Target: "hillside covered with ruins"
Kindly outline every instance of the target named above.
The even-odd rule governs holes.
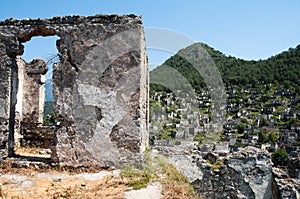
[[[225,55],[203,43],[197,43],[183,49],[149,73],[154,80],[150,87],[150,143],[162,153],[173,154],[170,158],[180,169],[194,180],[194,186],[197,191],[207,197],[213,196],[219,198],[237,191],[242,184],[233,184],[234,189],[227,192],[218,187],[226,187],[232,178],[244,178],[229,171],[232,170],[240,173],[250,180],[249,189],[253,191],[253,195],[246,190],[243,194],[248,198],[262,198],[276,189],[282,195],[289,195],[293,198],[299,197],[300,155],[300,94],[299,90],[300,52],[299,46],[273,56],[266,60],[248,61]],[[204,76],[210,73],[200,73],[210,67],[216,67],[222,76],[222,83],[215,87]],[[183,79],[187,80],[183,87],[179,76],[174,75],[173,69],[180,74]],[[177,164],[185,155],[190,156],[183,165]],[[272,187],[272,191],[268,184],[272,182],[278,185],[278,188]],[[196,142],[194,146],[187,147],[192,141]],[[222,120],[222,128],[217,124]],[[202,180],[196,177],[202,175]],[[209,63],[208,58],[214,61]],[[198,170],[203,171],[200,175]],[[262,175],[261,180],[257,178]],[[261,185],[257,188],[255,184]],[[238,161],[245,161],[244,164]],[[177,153],[182,155],[177,157]],[[260,170],[262,174],[258,174]]]

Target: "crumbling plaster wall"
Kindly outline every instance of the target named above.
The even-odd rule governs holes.
[[[60,119],[60,125],[57,129],[53,147],[52,159],[61,165],[74,166],[97,166],[102,167],[136,163],[140,162],[148,142],[147,119],[147,82],[148,74],[144,35],[141,17],[130,15],[123,16],[111,15],[98,15],[87,17],[76,16],[58,17],[50,19],[34,19],[18,20],[10,19],[0,23],[0,65],[1,69],[0,94],[0,158],[6,157],[12,148],[14,122],[18,79],[16,57],[23,53],[23,42],[29,41],[33,36],[51,36],[56,35],[61,38],[57,42],[57,47],[59,52],[60,62],[54,65],[53,78],[53,89],[55,112]]]

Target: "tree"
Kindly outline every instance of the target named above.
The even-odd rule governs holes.
[[[272,155],[272,160],[276,167],[277,166],[287,166],[288,160],[288,152],[287,154],[286,150],[282,149],[277,149]]]
[[[268,138],[268,140],[272,142],[276,142],[277,141],[279,137],[278,133],[274,132],[270,132],[272,133],[269,133]]]
[[[262,144],[263,144],[269,141],[269,134],[265,132],[259,132],[258,135],[259,135],[259,139],[258,142]]]
[[[241,118],[241,123],[248,124],[249,124],[248,120],[244,118]]]
[[[243,134],[246,127],[245,124],[241,123],[238,123],[235,127],[238,131],[239,134]]]
[[[269,125],[268,121],[264,118],[261,119],[260,127],[267,126]]]

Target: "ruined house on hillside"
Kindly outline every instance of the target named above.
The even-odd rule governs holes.
[[[147,119],[147,83],[148,74],[144,35],[141,17],[132,15],[121,16],[113,15],[98,15],[86,17],[78,16],[56,17],[49,19],[30,19],[20,20],[10,19],[0,22],[0,155],[0,159],[14,155],[14,139],[19,127],[18,122],[40,122],[44,100],[43,95],[43,81],[41,77],[46,73],[47,69],[43,60],[36,59],[28,63],[19,58],[24,52],[24,43],[36,36],[59,36],[56,44],[59,54],[59,63],[54,65],[53,80],[54,110],[61,122],[55,129],[55,137],[52,148],[52,160],[60,165],[73,166],[118,166],[123,164],[140,162],[148,142]]]

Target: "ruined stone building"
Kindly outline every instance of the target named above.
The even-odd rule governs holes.
[[[24,128],[38,125],[43,123],[45,96],[45,89],[44,85],[46,80],[44,76],[47,71],[47,67],[45,61],[41,59],[33,59],[30,63],[26,63],[21,57],[17,57],[18,75],[18,83],[17,98],[17,102],[15,110],[15,122],[14,141],[15,145],[20,145],[20,140],[22,137],[23,132],[21,132]]]
[[[43,77],[47,70],[45,62],[40,59],[34,59],[29,64],[20,58],[24,50],[23,44],[36,36],[58,36],[57,44],[60,62],[54,65],[53,74],[53,80],[54,110],[60,121],[54,133],[55,137],[52,144],[52,160],[60,165],[73,166],[97,166],[102,167],[136,163],[141,161],[148,142],[147,120],[148,74],[144,35],[141,17],[132,15],[121,16],[113,15],[97,15],[86,17],[78,16],[56,17],[49,19],[29,19],[19,20],[11,19],[4,21],[0,21],[0,153],[0,160],[14,155],[14,144],[21,124],[42,122],[44,98]]]

